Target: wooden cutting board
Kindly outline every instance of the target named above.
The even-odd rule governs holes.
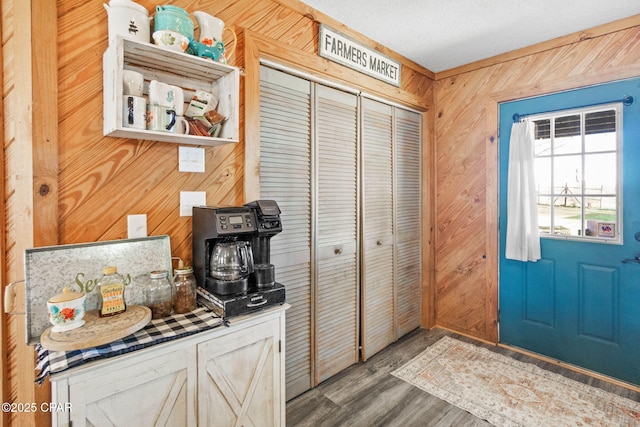
[[[103,345],[125,337],[141,329],[148,324],[151,319],[151,311],[147,306],[133,305],[127,307],[125,312],[113,316],[100,318],[97,310],[87,311],[84,318],[85,322],[83,326],[69,331],[57,332],[52,331],[53,326],[46,329],[40,337],[40,342],[43,348],[50,351],[67,351],[84,349]]]

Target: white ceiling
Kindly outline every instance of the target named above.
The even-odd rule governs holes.
[[[364,35],[434,72],[446,70],[610,22],[640,13],[640,0],[407,0],[302,0],[303,2]]]

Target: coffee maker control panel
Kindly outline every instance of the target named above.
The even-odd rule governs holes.
[[[256,231],[256,223],[253,212],[248,210],[245,212],[215,212],[215,222],[217,231],[221,235],[227,234],[248,233]]]

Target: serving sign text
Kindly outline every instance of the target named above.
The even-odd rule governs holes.
[[[319,36],[319,52],[320,56],[339,63],[360,72],[399,87],[400,83],[401,64],[367,47],[362,45],[324,25],[320,25]]]

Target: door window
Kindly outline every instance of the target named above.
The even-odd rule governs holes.
[[[598,242],[621,243],[622,235],[620,216],[622,211],[621,182],[621,151],[622,147],[621,104],[609,105],[530,116],[534,124],[534,158],[539,226],[541,237],[556,238]]]

